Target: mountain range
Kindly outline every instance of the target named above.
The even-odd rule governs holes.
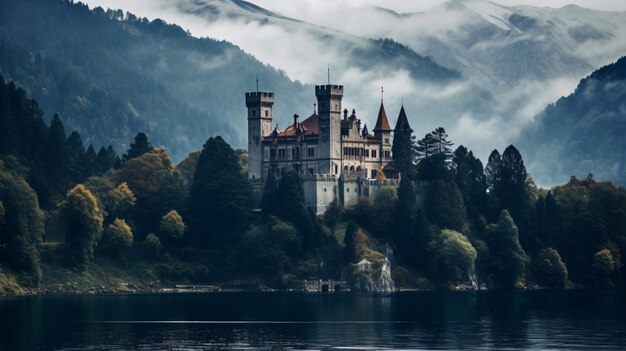
[[[582,178],[591,173],[596,179],[609,179],[621,185],[626,185],[626,106],[626,56],[616,62],[599,69],[581,81],[573,93],[548,106],[522,133],[520,140],[520,147],[530,161],[529,166],[534,176],[549,184],[563,183],[572,175]]]
[[[50,113],[59,111],[69,127],[79,129],[87,142],[98,145],[111,143],[122,152],[138,130],[146,131],[156,145],[166,145],[176,161],[197,148],[211,135],[222,134],[236,147],[243,147],[247,139],[243,92],[255,90],[255,76],[259,76],[261,89],[276,92],[275,119],[283,126],[292,114],[308,115],[315,100],[311,84],[331,82],[345,85],[344,104],[368,124],[374,122],[383,85],[388,113],[395,115],[403,103],[418,138],[439,126],[444,126],[456,144],[464,144],[484,160],[490,151],[514,143],[522,143],[529,156],[529,169],[540,185],[552,184],[552,178],[540,168],[546,154],[525,141],[530,134],[538,135],[545,106],[572,92],[582,78],[626,53],[626,12],[597,11],[570,5],[558,9],[527,6],[504,6],[485,0],[451,0],[424,12],[400,13],[385,8],[363,5],[339,11],[288,16],[242,0],[142,0],[124,3],[125,9],[137,12],[149,4],[151,16],[163,18],[151,21],[117,10],[106,10],[60,0],[6,0],[0,7],[0,74],[22,86]],[[107,3],[100,0],[87,0],[90,5]]]

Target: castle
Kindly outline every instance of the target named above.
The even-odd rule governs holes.
[[[382,98],[373,134],[368,131],[367,124],[362,127],[354,109],[349,116],[347,108],[342,111],[343,86],[327,84],[315,86],[318,110],[301,122],[297,113],[293,117],[293,123],[283,130],[277,125],[273,128],[272,117],[272,109],[274,101],[274,94],[270,92],[250,92],[245,94],[246,105],[248,112],[248,175],[254,191],[254,196],[259,202],[266,177],[271,172],[279,177],[283,169],[292,168],[302,175],[306,204],[319,214],[324,212],[336,195],[347,205],[357,200],[359,196],[374,198],[381,187],[387,185],[397,186],[401,175],[393,162],[392,147],[392,133],[412,131],[402,105],[394,130],[390,128]]]

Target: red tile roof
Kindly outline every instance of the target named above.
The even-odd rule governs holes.
[[[381,103],[376,123],[375,127],[372,131],[389,131],[393,130],[390,127],[386,114],[382,100]]]

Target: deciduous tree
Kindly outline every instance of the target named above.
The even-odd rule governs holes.
[[[67,261],[71,265],[78,268],[85,268],[90,262],[93,257],[94,249],[102,233],[103,216],[97,203],[96,197],[83,185],[79,184],[69,191],[66,198],[60,206],[60,215],[66,235],[65,248]]]

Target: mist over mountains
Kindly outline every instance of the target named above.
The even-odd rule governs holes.
[[[220,134],[236,145],[243,146],[246,128],[244,92],[255,90],[255,76],[260,78],[260,88],[272,87],[281,91],[276,108],[277,114],[287,116],[306,101],[304,85],[291,80],[278,70],[262,63],[233,44],[213,39],[199,39],[191,36],[178,26],[169,25],[160,20],[149,21],[119,12],[89,9],[84,5],[58,0],[35,0],[19,1],[10,0],[2,2],[0,14],[0,70],[3,76],[21,86],[37,101],[50,119],[55,111],[61,115],[68,129],[78,129],[87,143],[96,146],[111,144],[122,153],[139,130],[149,134],[154,145],[166,147],[177,161],[201,146],[209,136]]]
[[[583,77],[621,57],[626,50],[626,13],[592,10],[573,5],[556,8],[525,6],[503,6],[491,1],[475,0],[452,0],[423,12],[398,13],[387,8],[344,2],[320,5],[312,11],[290,11],[289,16],[243,1],[217,0],[159,0],[148,2],[141,1],[126,5],[184,25],[195,35],[210,35],[231,41],[264,62],[283,69],[290,78],[309,83],[326,82],[326,67],[331,66],[331,80],[343,84],[346,88],[345,107],[357,109],[357,115],[366,122],[372,123],[375,119],[380,96],[380,86],[384,86],[386,107],[391,115],[397,115],[402,98],[412,126],[418,137],[439,126],[444,126],[456,144],[466,145],[484,160],[493,148],[502,148],[519,140],[520,133],[547,105],[572,92]],[[432,74],[420,77],[420,71],[396,62],[385,55],[368,56],[377,49],[371,44],[379,42],[387,37],[393,43],[450,70],[460,73],[460,77],[452,80],[434,79]],[[411,55],[395,54],[400,62]],[[89,0],[93,5],[100,0]]]
[[[626,124],[626,56],[616,62],[603,67],[581,81],[577,88],[571,95],[562,98],[547,107],[528,128],[523,131],[520,140],[520,147],[527,156],[533,176],[549,184],[563,183],[572,175],[582,178],[591,173],[598,179],[609,179],[623,186],[626,185]]]
[[[48,114],[58,110],[69,128],[78,128],[88,143],[113,144],[121,152],[135,133],[141,129],[150,134],[154,144],[168,147],[176,161],[201,145],[208,136],[222,134],[236,147],[245,147],[246,125],[243,92],[255,89],[254,80],[258,73],[262,89],[276,92],[275,118],[283,127],[294,113],[309,115],[315,101],[311,84],[326,83],[329,65],[331,82],[345,85],[344,107],[356,108],[358,117],[368,124],[374,123],[381,97],[380,87],[384,85],[386,110],[395,120],[402,100],[415,133],[419,137],[438,126],[444,126],[455,143],[466,145],[485,161],[490,150],[525,141],[530,132],[522,132],[531,124],[536,132],[545,107],[573,91],[580,79],[626,53],[626,12],[610,12],[567,6],[558,9],[527,6],[503,6],[484,0],[452,0],[424,12],[400,13],[384,8],[365,5],[306,14],[296,18],[241,0],[165,0],[128,2],[88,0],[89,4],[124,8],[141,16],[158,17],[183,27],[171,26],[160,20],[151,22],[115,11],[89,10],[84,6],[58,0],[3,1],[0,25],[0,72],[29,91]],[[551,175],[537,167],[544,161],[545,152],[535,152],[526,144],[531,172],[540,185],[554,184]]]

